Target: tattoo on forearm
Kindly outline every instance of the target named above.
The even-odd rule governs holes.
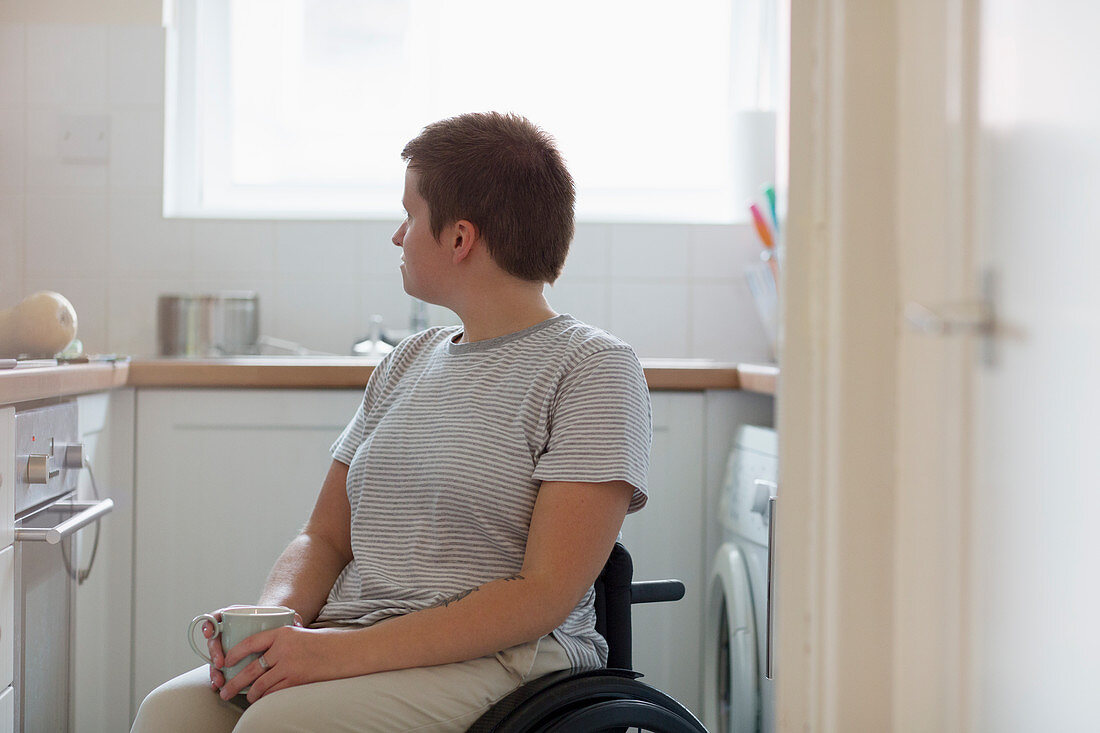
[[[477,590],[479,588],[473,588],[457,593],[442,600],[435,604],[435,606],[439,606],[446,607],[461,600]]]
[[[443,599],[431,607],[446,607],[465,598],[474,592],[480,589],[480,586],[471,589],[465,590]],[[516,574],[500,579],[506,582],[517,580],[525,580],[524,576],[517,572]]]

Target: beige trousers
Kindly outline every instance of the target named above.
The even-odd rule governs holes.
[[[360,733],[439,733],[465,730],[491,706],[525,682],[571,666],[563,647],[549,635],[539,640],[511,648],[497,654],[460,663],[392,671],[290,687],[267,695],[244,710],[234,703],[222,700],[210,685],[209,668],[205,665],[172,679],[151,692],[141,704],[131,733],[177,733],[198,731],[248,733],[258,732],[353,731]]]

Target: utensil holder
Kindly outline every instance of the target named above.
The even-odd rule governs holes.
[[[778,290],[772,263],[767,261],[747,267],[744,272],[745,277],[752,296],[755,307],[769,345],[772,359],[776,360],[778,355],[777,348],[779,316],[778,305]]]

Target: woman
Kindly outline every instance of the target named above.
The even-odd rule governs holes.
[[[133,730],[251,730],[460,731],[523,682],[559,669],[599,667],[606,663],[606,644],[594,629],[593,586],[627,513],[644,506],[651,431],[649,396],[641,367],[630,346],[599,329],[552,311],[541,290],[559,276],[573,235],[574,185],[550,137],[520,116],[489,113],[464,115],[431,124],[401,152],[408,164],[402,202],[407,215],[392,239],[402,251],[401,275],[408,294],[454,310],[462,326],[428,329],[403,340],[372,373],[358,412],[332,448],[333,462],[307,525],[277,560],[259,603],[293,607],[303,624],[255,634],[225,653],[217,639],[207,641],[215,664],[182,675],[151,692],[140,708]],[[253,653],[262,654],[227,683],[220,670]]]

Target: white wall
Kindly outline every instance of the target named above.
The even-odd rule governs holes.
[[[0,309],[41,288],[63,292],[75,305],[86,350],[147,355],[155,352],[155,297],[162,292],[198,292],[213,289],[254,289],[261,295],[261,332],[327,351],[346,354],[352,342],[367,332],[370,315],[378,312],[392,329],[407,328],[411,302],[401,289],[396,250],[388,241],[398,222],[328,222],[165,220],[161,217],[164,39],[157,2],[118,0],[101,5],[96,17],[85,3],[54,0],[39,4],[23,0],[0,10]],[[634,345],[641,356],[694,357],[747,361],[768,359],[768,348],[741,271],[756,260],[760,248],[748,226],[581,224],[563,278],[547,294],[554,307],[612,331]],[[60,117],[73,114],[107,114],[110,119],[110,152],[107,164],[62,163],[58,150]],[[449,310],[433,309],[432,323],[456,322]]]

